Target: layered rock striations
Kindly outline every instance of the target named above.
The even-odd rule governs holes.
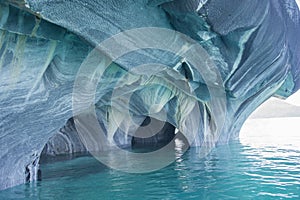
[[[218,98],[210,95],[204,77],[185,59],[174,54],[152,50],[133,52],[111,64],[98,85],[94,103],[99,121],[110,140],[114,140],[121,146],[131,146],[133,141],[143,144],[169,140],[172,136],[171,132],[178,128],[193,146],[201,146],[207,138],[213,138],[213,143],[224,143],[237,138],[242,124],[259,105],[272,96],[287,97],[297,91],[300,86],[300,22],[299,9],[294,1],[274,0],[227,0],[183,0],[130,0],[118,1],[77,0],[71,1],[49,0],[42,1],[32,0],[5,0],[0,2],[0,152],[0,189],[4,189],[36,178],[38,173],[38,160],[43,149],[50,154],[69,153],[86,150],[78,138],[73,121],[72,99],[75,79],[82,63],[97,45],[114,35],[133,28],[154,27],[176,30],[190,37],[204,48],[217,68],[223,83],[225,102],[217,111],[227,111],[219,114],[226,117],[220,127],[216,113],[211,113],[212,98]],[[163,110],[167,113],[167,124],[163,130],[169,133],[164,136],[162,132],[149,141],[137,139],[127,135],[131,130],[132,122],[123,115],[122,105],[114,107],[109,104],[112,91],[122,76],[135,66],[154,62],[168,67],[144,82],[139,82],[146,77],[131,72],[127,79],[122,80],[129,91],[133,90],[131,86],[137,84],[129,106],[125,108],[131,112],[133,120],[141,125],[150,117],[162,120],[158,114]],[[198,116],[194,116],[199,127],[195,141],[191,142],[188,132],[193,131],[193,127],[186,127],[182,119],[190,115],[193,109],[192,104],[199,107]],[[125,131],[109,120],[113,112],[118,113],[120,123],[124,123],[128,127]],[[193,96],[183,92],[181,86],[168,81],[173,77],[176,83],[186,83],[193,91]],[[184,50],[185,38],[174,38],[170,37],[170,44],[179,42]],[[213,137],[215,130],[219,131],[218,138]],[[157,68],[149,68],[149,73]],[[108,57],[102,50],[101,55]],[[133,44],[136,38],[132,38]]]

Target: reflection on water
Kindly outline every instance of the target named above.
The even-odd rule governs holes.
[[[92,157],[84,156],[62,162],[52,162],[42,165],[42,181],[19,186],[0,192],[0,199],[112,199],[116,200],[121,199],[216,199],[283,199],[287,198],[300,199],[300,135],[286,129],[282,132],[260,134],[261,128],[256,124],[251,124],[256,126],[257,132],[246,133],[244,128],[240,143],[234,143],[218,147],[205,158],[199,158],[196,149],[190,149],[181,157],[180,150],[181,142],[177,141],[175,155],[176,161],[164,169],[146,174],[130,174],[110,169],[100,163]],[[110,157],[116,159],[118,157]]]
[[[251,119],[247,120],[242,129],[240,136],[240,140],[243,145],[249,145],[253,147],[278,146],[283,146],[287,148],[288,146],[293,149],[297,149],[300,150],[300,117],[288,117],[284,118],[265,118]]]

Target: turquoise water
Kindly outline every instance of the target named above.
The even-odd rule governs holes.
[[[138,200],[159,199],[269,199],[300,199],[300,137],[292,139],[288,142],[283,144],[273,143],[261,143],[258,145],[251,142],[259,138],[250,138],[228,145],[220,146],[212,151],[210,155],[204,158],[198,158],[195,148],[188,150],[182,157],[177,159],[174,163],[158,171],[146,174],[130,174],[110,169],[101,164],[92,157],[86,156],[81,156],[71,160],[55,162],[50,162],[41,166],[43,180],[38,182],[25,184],[9,189],[0,192],[0,199],[111,199],[115,200],[132,199]]]
[[[42,166],[43,176],[43,180],[39,182],[19,186],[0,192],[1,199],[116,199],[198,199],[238,199],[242,197],[244,199],[270,199],[275,197],[300,199],[300,152],[290,149],[279,149],[275,147],[261,148],[254,149],[248,146],[244,146],[236,143],[225,146],[219,147],[212,152],[208,157],[200,159],[196,156],[194,149],[190,149],[184,156],[171,165],[165,168],[155,172],[146,174],[129,174],[113,170],[101,165],[98,161],[91,157],[79,157],[69,161],[52,163]]]

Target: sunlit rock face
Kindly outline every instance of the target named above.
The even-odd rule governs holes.
[[[148,115],[154,116],[162,110],[166,111],[168,124],[157,137],[147,141],[134,138],[126,133],[131,132],[131,121],[122,117],[122,108],[112,107],[108,104],[113,87],[120,77],[134,66],[146,63],[158,63],[166,65],[177,74],[176,80],[185,80],[195,88],[195,96],[189,97],[191,102],[199,106],[199,115],[195,117],[199,127],[198,135],[190,145],[200,146],[206,138],[214,137],[214,131],[221,128],[220,137],[214,138],[213,143],[224,143],[237,138],[242,124],[252,111],[268,98],[274,95],[286,97],[298,90],[300,86],[300,24],[299,9],[294,1],[229,0],[197,0],[145,0],[137,1],[133,0],[93,1],[87,0],[69,1],[5,0],[0,2],[0,164],[0,189],[4,189],[36,178],[38,173],[38,162],[40,154],[45,146],[44,152],[59,154],[62,146],[69,145],[61,152],[85,151],[77,136],[71,136],[77,132],[73,124],[72,95],[75,77],[83,61],[96,45],[113,35],[129,29],[145,27],[158,27],[176,30],[185,34],[198,42],[208,53],[220,72],[226,94],[226,118],[223,127],[216,127],[217,120],[210,112],[211,98],[201,77],[194,76],[193,67],[176,56],[158,51],[145,51],[145,53],[134,53],[113,63],[99,84],[95,104],[99,122],[106,131],[107,136],[121,146],[130,146],[134,143],[147,144],[160,140],[169,140],[176,126],[188,140],[188,133],[195,127],[186,127],[181,119],[189,115],[193,108],[190,103],[183,104],[186,97],[177,87],[163,80],[163,76],[158,76],[151,80],[152,87],[141,87],[134,94],[128,108],[133,114],[133,119],[136,124],[143,124]],[[113,110],[120,115],[119,121],[127,125],[126,131],[120,129],[108,119]],[[130,74],[128,85],[136,83],[138,75]],[[57,134],[67,135],[69,139],[66,143]],[[158,106],[151,108],[153,102]]]

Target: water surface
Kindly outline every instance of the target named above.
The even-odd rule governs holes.
[[[215,149],[206,158],[199,158],[195,148],[190,148],[183,156],[167,167],[155,172],[144,174],[130,174],[111,169],[101,164],[91,156],[80,156],[70,160],[55,162],[49,162],[41,166],[42,174],[42,181],[17,186],[0,192],[0,199],[112,199],[116,200],[131,199],[141,199],[145,200],[156,199],[229,199],[300,199],[300,136],[293,134],[289,137],[287,133],[281,135],[284,139],[275,139],[271,142],[267,133],[265,137],[256,133],[246,136],[242,134],[241,141],[221,146]]]

